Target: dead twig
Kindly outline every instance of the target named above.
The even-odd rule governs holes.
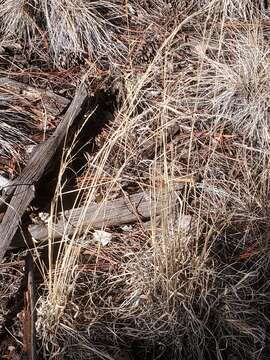
[[[35,287],[34,278],[33,261],[32,256],[29,251],[25,260],[26,287],[24,294],[24,314],[23,329],[24,347],[24,351],[28,360],[33,360],[37,359],[36,347],[36,332],[35,328],[36,316],[36,310]]]

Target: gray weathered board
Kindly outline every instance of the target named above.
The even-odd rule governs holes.
[[[86,89],[82,85],[77,91],[75,97],[54,133],[48,140],[41,144],[38,150],[32,155],[22,173],[12,184],[8,189],[7,194],[11,199],[0,226],[0,261],[2,260],[15,234],[19,227],[21,219],[27,208],[35,196],[35,185],[37,182],[44,174],[53,157],[58,150],[66,135],[68,130],[81,111],[87,96]]]
[[[100,204],[91,204],[87,207],[82,207],[69,210],[59,214],[57,222],[49,226],[46,224],[42,224],[30,225],[28,229],[33,239],[38,242],[48,240],[49,234],[53,239],[58,239],[76,234],[82,234],[90,230],[95,229],[106,228],[114,226],[119,226],[136,222],[140,220],[145,221],[150,219],[151,215],[160,215],[162,211],[166,210],[166,201],[162,201],[162,195],[157,202],[151,201],[150,195],[144,192],[140,192],[129,196],[124,196],[118,199],[104,202]],[[177,191],[184,187],[177,185]]]

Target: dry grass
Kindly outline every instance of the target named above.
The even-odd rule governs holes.
[[[123,88],[121,103],[115,111],[114,122],[98,137],[99,149],[86,155],[87,163],[79,183],[85,207],[94,201],[103,203],[116,195],[121,196],[127,188],[150,192],[152,215],[149,230],[139,222],[126,232],[121,229],[111,229],[114,238],[105,248],[93,241],[90,223],[88,231],[80,231],[80,224],[71,239],[64,236],[53,259],[54,240],[52,230],[49,240],[49,266],[44,271],[44,288],[38,304],[38,334],[44,345],[44,356],[75,359],[98,358],[117,359],[115,349],[126,348],[135,358],[190,359],[229,359],[233,354],[238,359],[263,359],[263,354],[269,343],[269,154],[269,35],[266,30],[267,10],[264,2],[227,0],[180,2],[179,6],[156,0],[151,11],[136,1],[127,2],[125,7],[117,2],[86,2],[76,1],[77,8],[67,1],[59,1],[54,7],[46,0],[41,7],[46,24],[43,30],[55,64],[61,52],[80,54],[86,52],[97,61],[109,55],[111,76],[116,77]],[[64,174],[73,158],[72,149],[77,137],[64,155],[56,193],[52,208],[49,228],[63,197]],[[136,56],[148,43],[155,28],[154,44],[147,58]],[[126,40],[118,34],[117,21],[128,26]],[[15,23],[5,19],[4,31],[11,33]],[[164,204],[161,216],[157,217],[155,209],[160,200]],[[132,16],[124,21],[127,10]],[[182,191],[176,186],[180,183],[184,184]],[[1,10],[0,17],[8,15]],[[60,27],[55,33],[55,24]]]
[[[119,26],[122,26],[122,19],[125,15],[123,11],[123,7],[117,2],[112,3],[108,1],[94,1],[76,0],[74,3],[68,0],[54,1],[49,0],[43,1],[36,0],[32,1],[8,1],[4,0],[0,2],[1,8],[0,14],[1,24],[1,29],[5,40],[12,38],[22,43],[30,54],[35,53],[50,60],[57,66],[69,66],[80,61],[85,57],[94,60],[102,61],[103,58],[111,61],[115,58],[120,60],[126,53],[125,48],[116,35],[120,33]]]

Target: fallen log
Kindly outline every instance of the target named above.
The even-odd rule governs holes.
[[[156,202],[152,202],[150,195],[144,192],[139,192],[128,197],[126,196],[99,204],[90,204],[87,208],[81,207],[59,213],[57,217],[58,221],[52,224],[37,224],[28,226],[28,230],[33,239],[38,242],[46,241],[50,235],[54,239],[59,239],[77,234],[81,234],[93,229],[113,227],[134,223],[140,221],[148,221],[153,214],[160,215],[162,211],[166,210],[162,198]],[[183,185],[178,185],[176,192],[185,186]]]
[[[46,141],[40,145],[36,152],[32,155],[22,173],[19,177],[15,179],[11,186],[7,188],[4,199],[2,196],[2,201],[6,203],[9,196],[11,199],[0,226],[0,261],[2,260],[15,234],[19,227],[21,219],[27,208],[35,196],[35,186],[36,184],[44,174],[55,154],[63,142],[68,130],[81,111],[87,97],[87,93],[83,85],[78,90],[72,102],[53,135]]]

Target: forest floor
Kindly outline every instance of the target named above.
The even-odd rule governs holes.
[[[264,360],[270,357],[270,57],[270,5],[267,0],[105,0],[101,1],[79,0],[0,0],[0,287],[0,359],[19,359],[198,360]]]

